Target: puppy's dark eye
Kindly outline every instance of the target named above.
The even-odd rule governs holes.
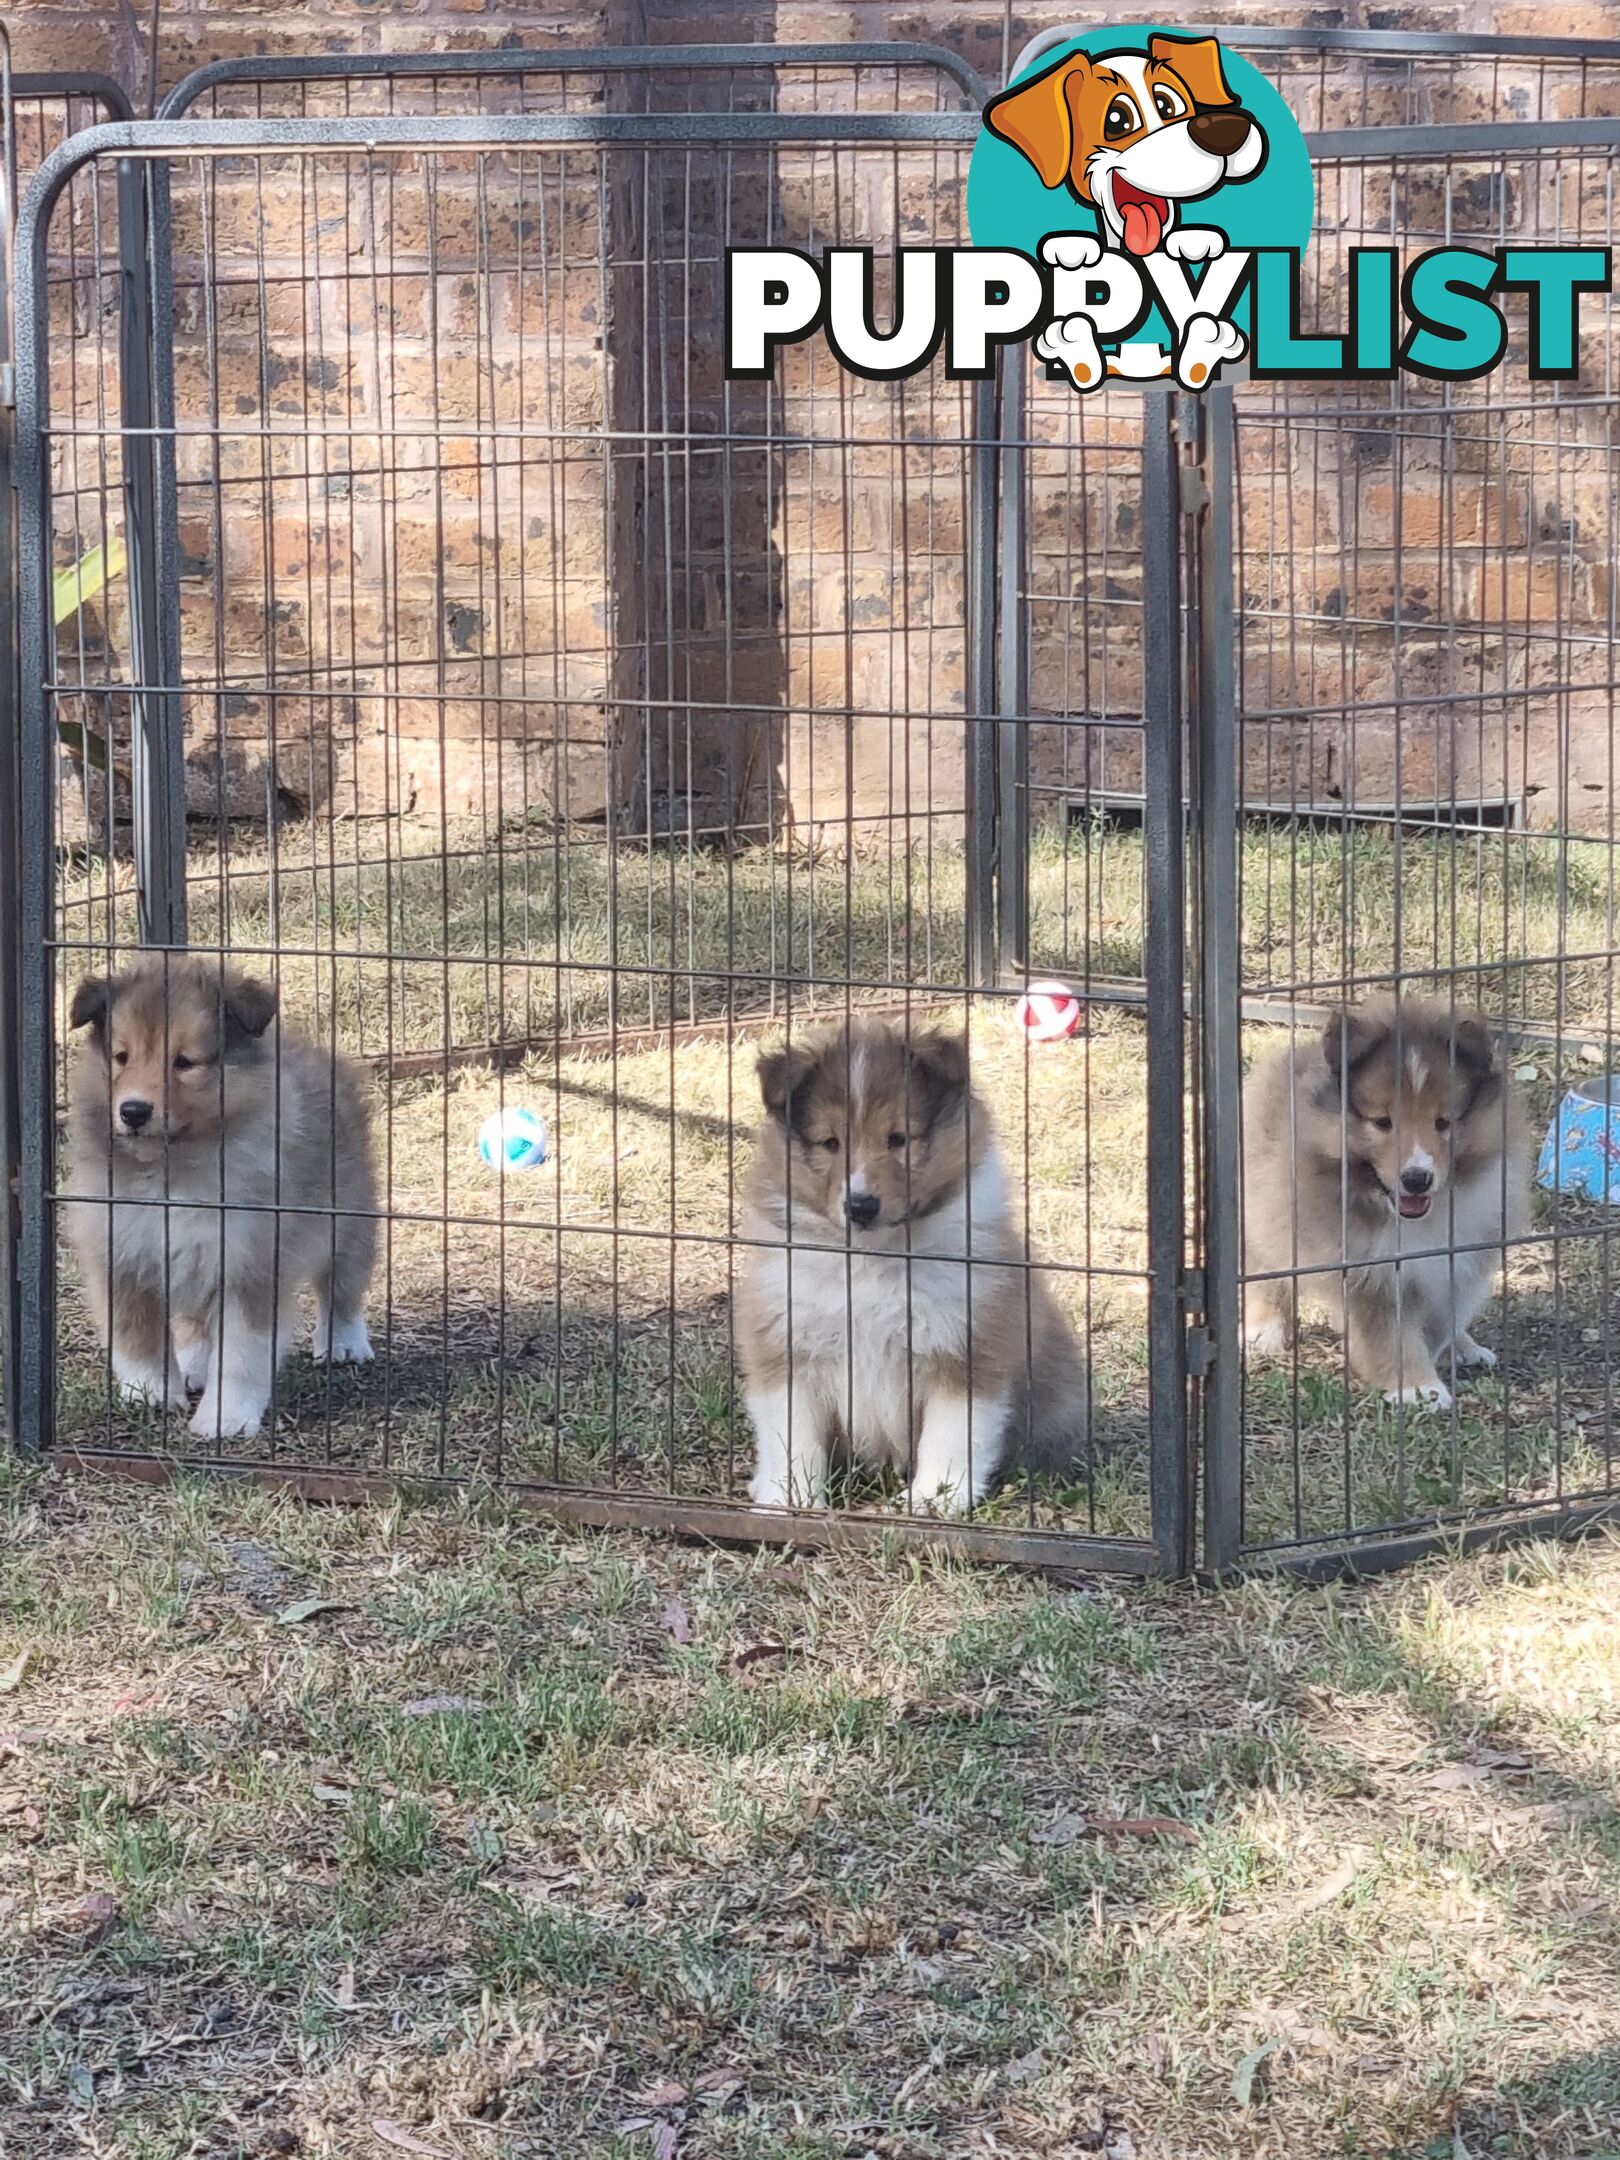
[[[1393,1130],[1393,1120],[1388,1117],[1378,1117],[1371,1121],[1375,1129],[1380,1132],[1387,1133]]]
[[[1442,1116],[1435,1119],[1435,1129],[1437,1133],[1444,1134],[1449,1132],[1452,1122],[1450,1118]]]
[[[119,1050],[114,1053],[113,1062],[115,1067],[122,1068],[128,1063],[128,1052],[124,1050]]]
[[[1164,87],[1158,87],[1154,93],[1154,105],[1159,118],[1168,123],[1176,120],[1183,116],[1185,108],[1174,92]]]
[[[887,1144],[890,1150],[899,1150],[905,1148],[908,1142],[908,1135],[900,1131],[893,1131],[888,1136]]]
[[[840,1144],[837,1138],[829,1135],[818,1144],[829,1153],[838,1153]]]
[[[173,1069],[178,1073],[183,1073],[193,1069],[197,1061],[183,1054],[177,1054],[173,1061]]]
[[[1129,97],[1119,96],[1110,103],[1105,116],[1103,131],[1105,140],[1113,140],[1133,132],[1141,126],[1141,118],[1134,103]]]

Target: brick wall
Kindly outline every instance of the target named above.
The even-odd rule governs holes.
[[[252,809],[271,782],[360,811],[483,812],[533,805],[681,830],[788,821],[836,838],[852,784],[865,839],[882,842],[896,820],[960,812],[965,685],[962,455],[938,447],[966,418],[935,390],[853,383],[815,346],[788,355],[776,404],[718,380],[719,249],[765,201],[778,240],[949,239],[951,189],[925,160],[822,161],[780,151],[722,161],[576,161],[553,191],[463,160],[381,187],[304,164],[219,175],[177,195],[176,399],[203,429],[179,451],[183,626],[194,805]],[[1562,820],[1575,811],[1540,778],[1574,731],[1573,770],[1602,761],[1608,718],[1601,702],[1536,703],[1537,686],[1601,677],[1610,598],[1611,477],[1605,431],[1572,427],[1550,452],[1517,422],[1445,444],[1427,427],[1347,427],[1339,437],[1261,417],[1245,433],[1240,595],[1245,610],[1246,788],[1271,800],[1526,787]],[[1079,12],[976,1],[685,7],[621,0],[573,7],[329,0],[305,9],[165,7],[159,88],[206,59],[246,52],[474,49],[499,44],[921,38],[951,45],[992,82],[1034,32]],[[1030,620],[1034,711],[1130,723],[1141,703],[1136,400],[1087,404],[1041,387],[1034,407]],[[1306,69],[1287,88],[1306,121],[1464,119],[1620,110],[1620,72],[1450,63],[1443,68]],[[19,67],[102,66],[144,100],[145,62],[129,17],[22,4],[9,17]],[[1423,8],[1266,10],[1278,23],[1620,35],[1620,12],[1461,3]],[[1137,783],[1131,727],[1044,731],[1036,774],[1057,793],[1130,793]],[[688,82],[588,82],[573,98],[745,104],[773,94],[763,75]],[[83,544],[111,490],[75,449],[64,554]],[[106,341],[86,334],[69,368],[81,417],[107,395]],[[1470,693],[1510,683],[1528,694],[1504,732],[1484,740]],[[1330,225],[1376,229],[1382,205],[1339,198],[1327,181]],[[774,94],[834,106],[839,87],[798,79]],[[1395,695],[1426,698],[1427,725],[1397,729]],[[1407,197],[1404,220],[1439,224],[1448,206]],[[1485,233],[1502,208],[1487,190],[1474,203]]]

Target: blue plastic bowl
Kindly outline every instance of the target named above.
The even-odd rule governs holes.
[[[1620,1073],[1594,1079],[1564,1096],[1543,1143],[1537,1169],[1537,1183],[1550,1190],[1577,1195],[1612,1205],[1620,1205]]]

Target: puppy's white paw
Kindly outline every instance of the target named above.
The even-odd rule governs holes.
[[[1244,1340],[1249,1349],[1263,1356],[1280,1356],[1286,1354],[1290,1347],[1291,1338],[1286,1323],[1280,1318],[1272,1317],[1244,1328]]]
[[[1492,1370],[1498,1365],[1498,1358],[1495,1352],[1465,1333],[1456,1337],[1450,1348],[1450,1355],[1456,1366],[1461,1369]]]
[[[931,1492],[925,1491],[920,1485],[914,1486],[910,1496],[912,1511],[942,1518],[959,1518],[969,1511],[970,1495],[966,1480],[944,1483]]]
[[[1043,331],[1037,341],[1036,348],[1041,357],[1062,368],[1078,390],[1085,391],[1096,387],[1104,379],[1105,369],[1092,319],[1081,313],[1056,320]]]
[[[1048,234],[1041,243],[1040,258],[1056,268],[1073,271],[1091,268],[1100,261],[1102,253],[1100,240],[1094,236],[1077,233]]]
[[[1223,363],[1238,360],[1247,349],[1245,336],[1233,323],[1200,313],[1189,319],[1176,355],[1175,370],[1177,380],[1184,389],[1197,390],[1206,386]]]
[[[1213,261],[1225,254],[1227,244],[1225,235],[1215,229],[1190,227],[1170,231],[1162,242],[1163,253],[1181,262]]]
[[[802,1472],[790,1477],[780,1473],[756,1471],[749,1488],[750,1504],[757,1508],[773,1510],[824,1506],[826,1502],[826,1483]]]
[[[199,1391],[206,1386],[210,1362],[209,1344],[205,1336],[177,1345],[175,1355],[181,1379],[187,1391]]]
[[[318,1322],[312,1346],[312,1357],[318,1363],[330,1362],[334,1364],[366,1364],[373,1361],[374,1354],[363,1315],[348,1321],[333,1321],[329,1329]]]
[[[1443,1412],[1452,1408],[1453,1398],[1451,1392],[1441,1381],[1436,1381],[1385,1392],[1384,1400],[1392,1405],[1431,1409]]]
[[[227,1390],[222,1393],[210,1387],[205,1393],[189,1423],[189,1430],[197,1437],[203,1439],[252,1437],[259,1432],[267,1405],[266,1398]]]

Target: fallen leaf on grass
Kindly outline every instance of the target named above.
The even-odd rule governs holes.
[[[1063,1810],[1048,1825],[1030,1834],[1030,1843],[1043,1846],[1064,1846],[1085,1835],[1145,1838],[1163,1837],[1190,1844],[1198,1843],[1198,1832],[1189,1825],[1168,1817],[1154,1816],[1119,1818],[1085,1815]]]
[[[333,1997],[335,2007],[345,2012],[355,2008],[356,1995],[356,1978],[355,1969],[352,1964],[345,1967],[340,1974]]]
[[[117,1899],[109,1893],[92,1893],[84,1899],[80,1909],[81,1917],[88,1923],[87,1933],[82,1947],[88,1949],[99,1945],[113,1929],[121,1915]]]
[[[1490,1768],[1476,1762],[1464,1763],[1450,1763],[1424,1777],[1420,1783],[1427,1790],[1440,1792],[1465,1789],[1478,1785],[1491,1777]]]
[[[1085,1827],[1094,1834],[1127,1836],[1139,1838],[1162,1837],[1189,1844],[1197,1844],[1200,1834],[1190,1825],[1172,1818],[1158,1815],[1130,1818],[1112,1818],[1092,1816],[1085,1818]]]
[[[450,1693],[426,1695],[402,1706],[402,1715],[419,1719],[430,1716],[473,1713],[483,1706],[465,1695]]]
[[[1257,2080],[1265,2063],[1278,2049],[1281,2044],[1277,2039],[1270,2039],[1253,2049],[1240,2060],[1235,2069],[1231,2083],[1232,2098],[1239,2107],[1246,2108],[1251,2105]]]
[[[83,2062],[77,2062],[70,2068],[67,2080],[68,2088],[73,2097],[83,2103],[92,2102],[95,2096],[95,2083],[93,2074]]]
[[[16,1691],[26,1679],[34,1658],[34,1647],[29,1643],[4,1668],[0,1668],[0,1695],[8,1694]]]
[[[680,2105],[689,2097],[688,2088],[676,2080],[666,2080],[636,2091],[630,2096],[633,2102],[644,2108],[661,2109]]]
[[[1352,1886],[1365,1855],[1363,1851],[1354,1851],[1323,1880],[1301,1895],[1292,1908],[1295,1915],[1302,1916],[1330,1904]]]
[[[1586,1795],[1579,1797],[1529,1805],[1505,1811],[1497,1820],[1499,1824],[1511,1826],[1527,1825],[1551,1829],[1567,1828],[1579,1822],[1608,1814],[1614,1804],[1606,1795]]]
[[[1089,1826],[1088,1820],[1085,1816],[1062,1810],[1045,1828],[1030,1832],[1030,1844],[1045,1846],[1062,1846],[1071,1843],[1086,1832]]]
[[[659,1625],[677,1644],[690,1644],[694,1638],[693,1626],[683,1602],[678,1595],[670,1598],[666,1604],[661,1615]]]
[[[769,1659],[788,1657],[795,1654],[788,1644],[772,1641],[762,1641],[751,1645],[736,1654],[731,1661],[731,1670],[743,1686],[754,1684],[753,1667]]]
[[[654,2160],[676,2160],[678,2145],[678,2132],[673,2124],[662,2120],[652,2128],[649,2141]]]
[[[420,2137],[407,2127],[391,2120],[379,2118],[372,2120],[370,2127],[374,2135],[385,2144],[412,2155],[423,2156],[423,2160],[453,2160],[445,2148]]]
[[[741,2087],[743,2081],[737,2073],[722,2068],[701,2073],[694,2082],[693,2091],[713,2104],[727,2098]]]
[[[316,1595],[299,1599],[288,1605],[276,1615],[277,1625],[297,1624],[325,1613],[353,1610],[351,1602]]]

